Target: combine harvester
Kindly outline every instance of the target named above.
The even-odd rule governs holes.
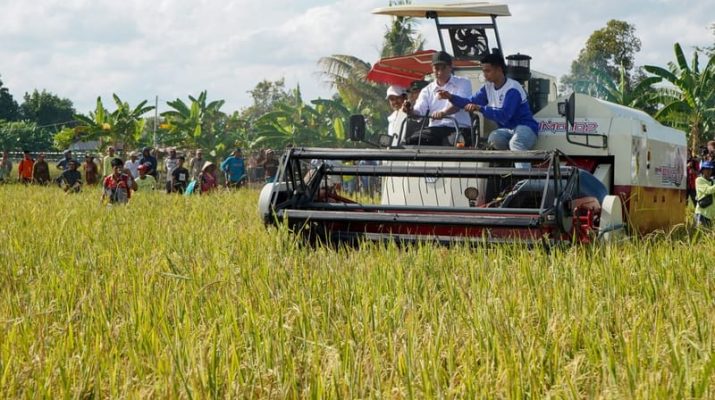
[[[555,98],[555,84],[548,76],[530,72],[528,55],[507,56],[509,76],[523,83],[540,126],[536,148],[528,152],[496,151],[460,147],[456,139],[454,147],[409,145],[384,134],[370,149],[292,148],[285,153],[276,182],[263,187],[258,206],[266,225],[286,223],[293,231],[314,239],[331,242],[374,240],[461,242],[524,242],[531,243],[588,242],[625,233],[640,234],[669,229],[685,220],[686,142],[684,133],[661,125],[646,113],[579,94],[558,103]],[[482,85],[479,58],[489,52],[490,40],[503,55],[495,18],[510,15],[507,5],[480,2],[445,5],[405,5],[376,9],[372,13],[396,16],[422,17],[435,20],[442,50],[454,54],[454,74],[470,77],[474,91]],[[385,59],[376,63],[367,78],[378,82],[406,86],[431,72],[431,50]],[[484,143],[494,124],[478,113],[473,116],[473,143]],[[344,192],[338,182],[350,178],[378,188],[374,196]],[[350,139],[365,140],[365,121],[360,115],[351,117]],[[516,168],[514,163],[528,163],[529,168]],[[447,34],[451,48],[446,48],[443,33]],[[443,21],[458,18],[456,24]]]

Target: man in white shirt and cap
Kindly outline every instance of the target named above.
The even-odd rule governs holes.
[[[471,146],[471,119],[467,112],[458,108],[445,99],[440,98],[437,94],[438,91],[445,91],[462,96],[471,96],[472,92],[471,82],[467,79],[452,75],[452,57],[444,51],[433,53],[432,68],[435,80],[421,90],[414,106],[409,102],[404,102],[403,111],[413,116],[430,116],[429,128],[424,129],[408,138],[406,143],[411,144],[454,146],[455,135],[455,121],[444,118],[450,116],[455,120],[466,146]]]
[[[435,79],[421,91],[413,107],[408,101],[403,106],[403,111],[413,116],[430,116],[429,129],[422,130],[421,134],[414,134],[406,140],[410,144],[417,144],[437,146],[453,146],[456,139],[455,130],[455,121],[444,118],[450,116],[455,120],[466,146],[471,146],[471,120],[468,113],[455,106],[447,100],[439,97],[436,92],[444,90],[453,93],[472,94],[472,83],[467,79],[452,75],[452,56],[442,50],[432,55],[432,70]]]

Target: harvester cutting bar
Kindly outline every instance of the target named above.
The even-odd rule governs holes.
[[[521,179],[528,178],[543,178],[547,176],[553,176],[554,172],[552,168],[542,168],[516,169],[512,167],[480,167],[476,168],[472,165],[468,167],[412,166],[400,165],[396,166],[390,165],[372,166],[368,165],[348,166],[327,166],[323,174],[328,175],[357,176],[391,176],[414,177],[442,177],[465,178],[484,178],[492,176],[513,177]],[[569,176],[573,170],[572,168],[561,168],[561,176],[565,178]]]
[[[538,215],[482,216],[447,213],[442,214],[408,213],[360,213],[345,211],[324,211],[293,209],[278,210],[276,214],[280,219],[285,217],[290,221],[328,223],[360,223],[414,225],[437,225],[510,228],[540,228],[545,224]]]
[[[413,212],[417,213],[428,212],[443,212],[471,214],[510,215],[510,214],[527,215],[534,215],[542,213],[540,209],[528,208],[491,208],[469,207],[454,207],[395,205],[379,205],[352,203],[337,203],[312,202],[302,205],[307,209],[323,210],[352,211],[407,212]]]
[[[449,148],[438,148],[434,149],[421,147],[413,149],[336,149],[314,148],[296,148],[291,150],[289,155],[291,159],[311,160],[320,159],[350,161],[365,160],[400,161],[442,161],[465,162],[491,162],[508,161],[512,162],[535,161],[547,161],[551,159],[554,153],[549,151],[495,151],[464,149],[459,151]]]

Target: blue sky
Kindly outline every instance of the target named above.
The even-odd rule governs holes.
[[[116,0],[0,0],[0,78],[19,101],[26,91],[45,89],[72,100],[80,113],[92,109],[97,96],[109,100],[114,92],[132,104],[159,95],[160,110],[166,109],[165,101],[208,90],[209,99],[226,99],[225,111],[234,111],[251,104],[249,92],[261,79],[284,79],[291,88],[300,83],[305,99],[331,96],[332,90],[321,81],[316,63],[320,57],[332,54],[351,54],[370,62],[376,61],[386,26],[390,23],[389,17],[372,15],[370,10],[387,5],[388,0],[336,1],[310,0],[249,1],[245,0]],[[614,17],[636,25],[636,34],[642,41],[642,49],[635,59],[638,65],[649,64],[664,65],[673,59],[673,43],[677,41],[687,50],[696,45],[713,44],[713,36],[708,27],[715,22],[715,13],[705,0],[570,0],[507,0],[512,16],[499,19],[499,26],[506,54],[520,52],[533,56],[532,68],[556,76],[564,75],[590,34]],[[430,22],[420,24],[429,49],[437,47],[437,40]],[[415,4],[435,2],[414,0]]]

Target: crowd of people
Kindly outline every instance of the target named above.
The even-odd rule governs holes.
[[[272,181],[277,173],[279,162],[272,150],[263,150],[250,154],[247,168],[241,148],[237,148],[218,165],[210,160],[205,160],[201,149],[196,150],[187,164],[185,155],[179,154],[175,148],[168,149],[160,167],[157,151],[149,147],[143,148],[141,152],[130,152],[126,161],[119,157],[114,147],[110,146],[103,157],[96,157],[91,154],[85,154],[83,161],[75,158],[71,150],[64,150],[62,158],[54,165],[60,173],[56,178],[51,178],[50,169],[45,153],[39,153],[35,160],[29,151],[23,151],[23,155],[17,166],[17,181],[24,184],[49,185],[54,183],[68,193],[80,192],[84,186],[102,186],[101,201],[112,203],[127,203],[134,192],[143,192],[164,189],[166,193],[191,194],[205,194],[217,190],[221,185],[230,188],[239,188],[251,182],[265,182]],[[8,182],[12,180],[13,165],[8,153],[4,150],[0,163],[0,182]]]
[[[715,178],[714,174],[715,166],[715,141],[709,141],[705,149],[702,150],[701,158],[694,156],[687,160],[687,198],[692,201],[695,206],[695,225],[703,227],[711,228],[715,217],[715,206],[713,206],[713,197],[715,194]]]

